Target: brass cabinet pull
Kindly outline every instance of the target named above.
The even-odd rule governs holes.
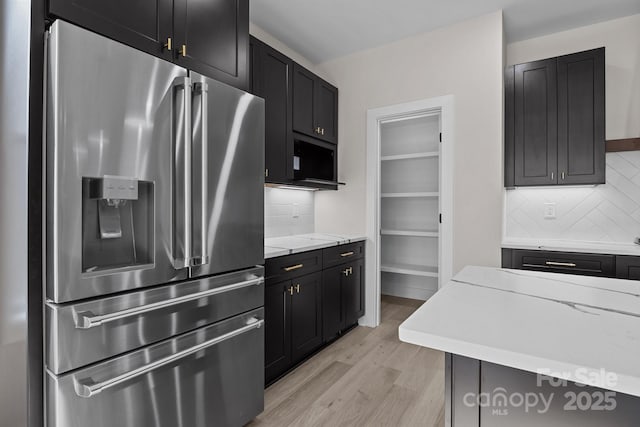
[[[340,256],[343,257],[348,257],[354,255],[354,252],[352,251],[348,251],[350,252],[341,253]]]
[[[269,175],[269,169],[265,169],[265,177],[268,177]]]
[[[173,50],[172,49],[172,39],[173,38],[169,37],[166,42],[163,46],[165,48],[169,51]]]
[[[558,262],[550,261],[546,261],[545,264],[549,266],[553,266],[572,267],[576,267],[576,263]]]
[[[318,126],[317,128],[316,126],[315,133],[320,134],[321,134],[321,127]]]
[[[282,268],[287,272],[288,272],[299,269],[303,267],[303,266],[302,262],[301,264],[297,264],[292,266]]]
[[[562,172],[561,175],[561,179],[564,180],[565,178],[565,172]]]
[[[554,172],[551,172],[551,180],[554,180]]]
[[[296,288],[296,292],[299,293],[300,293],[300,284],[298,284],[294,287]]]
[[[349,270],[347,269],[343,270],[342,269],[342,273],[346,276],[350,275],[349,274]]]
[[[291,296],[292,294],[293,296],[294,291],[294,287],[292,286],[288,288],[288,290]]]
[[[180,50],[180,56],[181,54],[184,58],[185,57],[187,56],[186,51],[186,45],[183,44]]]
[[[325,130],[323,129],[325,128],[321,128],[321,135],[324,135]]]

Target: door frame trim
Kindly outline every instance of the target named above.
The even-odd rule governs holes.
[[[366,244],[365,305],[367,309],[364,317],[360,319],[360,325],[374,327],[380,325],[381,288],[380,269],[380,127],[382,123],[403,116],[416,116],[428,113],[440,113],[442,140],[440,155],[440,212],[444,221],[440,224],[439,247],[439,265],[438,290],[450,280],[453,274],[453,158],[455,138],[454,131],[454,95],[437,97],[367,110],[367,168],[366,191],[367,196],[366,217],[367,240]]]

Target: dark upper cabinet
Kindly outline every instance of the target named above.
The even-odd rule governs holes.
[[[605,182],[605,77],[604,48],[564,56],[557,58],[558,94],[558,169],[560,182],[564,184],[596,184]]]
[[[298,64],[294,64],[293,77],[293,130],[300,133],[335,144],[337,143],[338,89]]]
[[[190,0],[174,0],[174,34],[176,57],[176,63],[207,76],[242,89],[248,90],[249,13],[249,0],[210,0],[206,1]]]
[[[49,0],[49,15],[53,18],[58,17],[154,55],[170,60],[173,58],[172,53],[165,45],[172,36],[173,30],[173,0],[116,0],[106,1],[84,0]]]
[[[604,48],[508,67],[505,72],[505,187],[582,184],[604,184],[605,157],[604,114]]]
[[[291,80],[293,61],[269,46],[252,37],[250,43],[251,49],[251,92],[265,99],[265,181],[272,183],[286,183],[293,178],[293,142],[291,121],[292,113],[290,98],[292,85]]]
[[[207,76],[242,89],[247,89],[248,85],[249,4],[247,0],[212,0],[204,2],[193,0],[118,0],[106,1],[84,0],[49,0],[49,18],[58,17],[133,47],[168,60]]]

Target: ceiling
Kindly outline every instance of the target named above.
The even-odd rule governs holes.
[[[633,14],[640,13],[640,0],[251,0],[251,21],[314,63],[319,63],[355,52],[456,23],[502,9],[504,14],[504,23],[506,38],[508,43]]]

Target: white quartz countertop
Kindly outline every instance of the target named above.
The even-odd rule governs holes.
[[[502,242],[502,248],[557,251],[568,252],[591,253],[621,255],[627,255],[640,256],[640,246],[633,243],[593,242],[589,241],[542,240],[535,239],[507,239]]]
[[[399,327],[399,336],[402,341],[514,368],[599,387],[640,397],[640,282],[625,280],[470,266],[465,268],[433,296]],[[613,374],[614,381],[602,373]]]
[[[325,233],[312,233],[282,237],[266,238],[264,242],[265,246],[265,259],[270,258],[297,253],[355,242],[367,240],[365,236],[361,235],[329,234]]]

